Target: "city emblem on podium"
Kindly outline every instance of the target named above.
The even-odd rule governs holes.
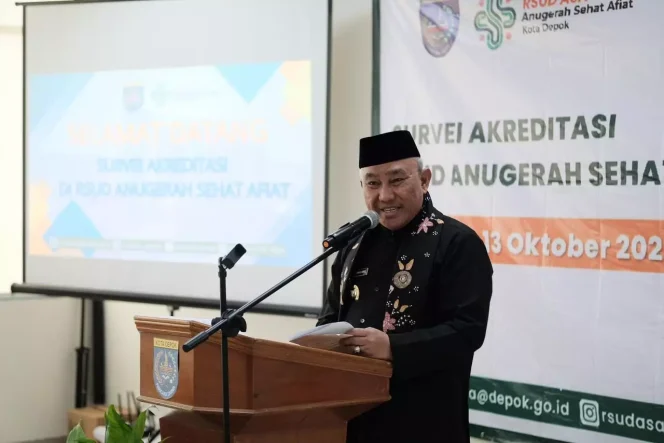
[[[153,372],[153,376],[155,387],[161,397],[165,399],[169,399],[173,397],[177,391],[179,379],[179,346],[178,341],[155,338],[154,343]]]

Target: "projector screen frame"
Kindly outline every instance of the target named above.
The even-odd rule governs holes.
[[[22,8],[23,25],[22,30],[22,149],[23,171],[22,201],[23,207],[22,242],[22,283],[11,284],[11,293],[20,293],[59,297],[69,297],[102,301],[114,301],[182,307],[219,309],[219,301],[211,298],[200,298],[166,295],[152,293],[125,291],[102,290],[26,283],[28,250],[27,245],[28,204],[27,197],[28,176],[27,139],[27,49],[27,20],[26,7],[31,6],[67,5],[132,2],[169,1],[165,0],[66,0],[43,1],[14,3]],[[329,193],[328,188],[329,178],[330,142],[330,109],[332,42],[332,15],[333,11],[332,0],[327,0],[327,46],[326,63],[325,120],[324,155],[323,226],[324,232],[328,232],[329,220]],[[312,318],[318,317],[325,303],[329,277],[328,258],[320,264],[323,268],[322,276],[321,309],[305,306],[272,304],[268,302],[257,305],[250,312]],[[237,309],[246,303],[228,299],[228,309]]]

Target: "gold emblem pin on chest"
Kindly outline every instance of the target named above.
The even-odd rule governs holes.
[[[409,272],[412,268],[414,263],[414,259],[412,259],[404,265],[401,261],[398,261],[398,265],[400,270],[395,274],[392,280],[394,285],[398,288],[403,289],[407,287],[412,281],[412,274]]]

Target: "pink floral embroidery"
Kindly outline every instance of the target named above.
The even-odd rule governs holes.
[[[385,333],[389,330],[395,330],[395,328],[394,324],[396,323],[396,319],[392,318],[390,314],[391,313],[386,312],[385,315],[383,323],[383,332],[386,332]]]
[[[428,231],[428,227],[432,227],[434,225],[433,224],[429,219],[427,216],[423,221],[419,224],[417,232],[418,234],[422,231],[424,231],[426,234]]]

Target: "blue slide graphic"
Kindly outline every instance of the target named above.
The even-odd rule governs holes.
[[[271,63],[42,75],[29,77],[28,100],[28,250],[31,255],[76,255],[81,257],[126,260],[188,262],[211,262],[240,242],[249,250],[241,264],[298,267],[313,257],[312,227],[313,193],[310,62],[306,61]]]

